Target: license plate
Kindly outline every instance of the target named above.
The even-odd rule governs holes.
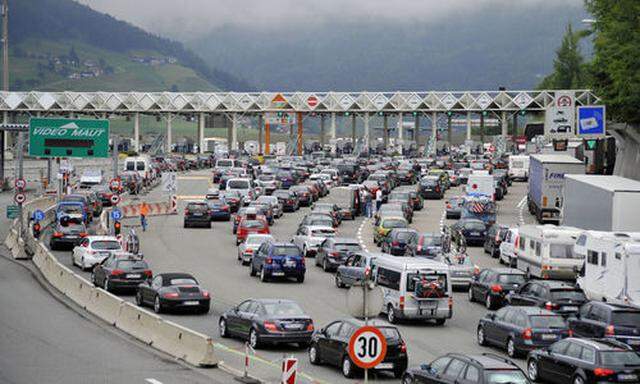
[[[79,237],[76,235],[67,235],[66,237],[70,239],[76,239]]]
[[[284,272],[273,272],[272,275],[275,276],[284,276]]]
[[[420,304],[420,308],[423,309],[429,309],[436,308],[437,306],[437,302],[427,301],[428,302],[423,302]]]
[[[478,236],[481,234],[478,232],[471,232],[470,235],[473,236]]]
[[[562,309],[564,311],[578,311],[578,307],[576,306],[563,306]]]
[[[285,329],[298,330],[302,329],[303,325],[301,324],[289,324],[285,325]]]
[[[636,374],[618,374],[618,380],[623,381],[636,381],[638,377],[637,376]]]
[[[543,334],[542,337],[543,340],[555,340],[557,337],[557,335],[553,334]]]
[[[141,276],[141,274],[127,274],[127,278],[134,279],[140,278]]]
[[[203,216],[203,214],[201,213],[194,213],[194,216]]]
[[[182,304],[190,306],[196,305],[199,305],[199,301],[195,300],[197,301],[186,301]]]
[[[393,369],[393,363],[381,363],[374,367],[374,369]]]

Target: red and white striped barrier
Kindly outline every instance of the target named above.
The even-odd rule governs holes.
[[[173,214],[177,214],[177,201],[174,196],[170,201],[166,202],[148,202],[147,205],[149,208],[149,212],[148,216],[169,215]],[[142,203],[130,203],[132,204],[123,205],[119,207],[123,214],[124,218],[136,217],[140,215],[140,210]]]
[[[282,384],[296,384],[296,376],[298,364],[298,359],[293,357],[283,359],[282,368]]]

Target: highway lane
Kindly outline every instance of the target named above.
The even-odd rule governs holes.
[[[182,229],[182,214],[174,216],[150,218],[150,231],[142,234],[142,251],[155,272],[184,271],[193,273],[213,295],[214,305],[209,315],[200,316],[186,315],[163,315],[171,320],[211,335],[217,340],[233,348],[242,349],[242,343],[234,340],[221,340],[217,334],[217,321],[220,314],[229,307],[249,297],[281,297],[296,300],[313,318],[317,328],[325,325],[330,321],[347,315],[345,303],[345,290],[337,289],[333,282],[333,275],[325,273],[313,265],[313,259],[308,259],[307,278],[302,286],[294,282],[273,282],[266,284],[260,283],[258,279],[249,277],[248,268],[239,265],[236,261],[237,249],[231,231],[231,224],[227,222],[215,222],[212,229]],[[442,354],[453,351],[474,353],[489,352],[487,348],[479,347],[474,340],[478,320],[488,312],[482,305],[469,303],[466,293],[460,292],[454,296],[454,317],[443,327],[427,324],[404,323],[398,326],[407,342],[411,365],[430,360]],[[272,362],[282,357],[283,353],[292,353],[299,358],[301,369],[310,375],[331,382],[346,382],[337,369],[309,365],[306,351],[290,346],[282,346],[259,351],[259,355]],[[498,222],[511,225],[518,223],[518,204],[526,192],[526,183],[515,183],[503,201],[499,202]],[[444,207],[444,200],[425,200],[425,207],[421,212],[417,212],[412,226],[421,231],[435,231],[439,229]],[[294,214],[286,214],[270,229],[278,240],[289,240],[294,233],[301,219],[308,209],[303,208]],[[179,193],[187,195],[202,195],[208,187],[206,180],[181,180]],[[498,265],[497,261],[484,254],[481,248],[469,249],[472,260],[481,267]],[[344,222],[339,229],[341,236],[355,237],[363,219],[359,218],[354,222]],[[368,222],[363,225],[362,237],[369,250],[377,250],[371,241],[371,226]],[[447,192],[447,196],[461,194],[461,188],[454,188]],[[58,255],[69,264],[70,260],[68,251]],[[378,380],[393,382],[391,376],[379,375]],[[201,171],[195,174],[209,174]]]
[[[129,383],[147,384],[151,382],[167,384],[192,383],[227,383],[229,378],[220,371],[205,375],[185,367],[135,344],[116,331],[98,325],[74,312],[52,297],[36,280],[30,271],[0,255],[0,336],[0,383],[20,384],[46,383],[51,384],[86,384]]]

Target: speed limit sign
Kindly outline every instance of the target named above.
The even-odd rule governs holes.
[[[349,341],[348,349],[349,355],[354,364],[363,369],[368,369],[373,368],[382,362],[386,356],[387,346],[386,339],[380,330],[373,326],[364,326],[355,331]]]

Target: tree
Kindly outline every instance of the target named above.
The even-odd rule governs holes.
[[[640,124],[640,58],[640,0],[586,0],[587,9],[595,18],[597,22],[593,25],[594,39],[594,59],[591,65],[591,73],[594,90],[607,106],[607,117],[612,120],[632,124]]]
[[[69,52],[68,57],[69,61],[73,67],[78,67],[80,63],[80,60],[77,54],[73,45],[72,45]]]
[[[538,86],[541,89],[576,89],[585,87],[586,73],[584,60],[580,51],[579,43],[584,34],[582,31],[574,32],[571,24],[568,24],[560,46],[556,52],[556,58],[554,61],[554,71],[544,79]]]

